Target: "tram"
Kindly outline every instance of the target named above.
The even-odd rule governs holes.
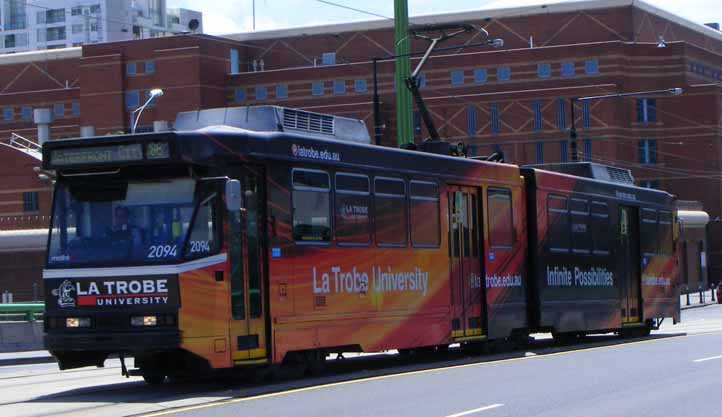
[[[434,153],[369,145],[367,130],[362,121],[269,106],[204,110],[179,114],[175,131],[51,141],[43,145],[43,169],[57,175],[44,278],[46,302],[45,343],[63,369],[103,364],[110,354],[134,358],[134,368],[123,373],[141,375],[150,383],[158,383],[167,376],[204,370],[297,363],[317,367],[329,353],[416,349],[524,337],[536,331],[551,331],[557,338],[602,332],[647,333],[666,317],[680,320],[673,196],[665,192],[635,187],[627,170],[587,163],[523,167],[481,159],[451,156],[448,144],[428,147]]]

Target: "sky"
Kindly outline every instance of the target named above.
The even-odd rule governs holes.
[[[358,12],[347,10],[315,0],[255,0],[256,14],[256,30],[267,30],[366,20],[374,20],[379,18]],[[206,33],[216,35],[252,31],[253,27],[252,8],[253,0],[167,0],[168,7],[183,7],[203,12],[203,26]],[[467,10],[474,10],[490,8],[504,8],[530,5],[560,3],[564,0],[408,0],[410,16]],[[645,0],[645,2],[698,23],[717,22],[722,23],[722,2],[715,0]],[[327,0],[340,4],[385,16],[393,17],[393,0]]]

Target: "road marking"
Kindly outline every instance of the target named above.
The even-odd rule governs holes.
[[[703,362],[711,360],[722,359],[722,355],[717,355],[719,356],[714,356],[705,358],[697,359],[692,362],[696,362],[695,363]]]
[[[161,411],[138,415],[138,417],[157,417],[213,407],[270,398],[347,385],[422,374],[481,366],[486,366],[526,360],[535,360],[550,357],[623,347],[656,342],[667,341],[690,337],[683,334],[682,335],[608,345],[595,347],[542,354],[535,356],[527,356],[490,361],[448,366],[401,373],[362,378],[317,385],[241,398],[234,397],[208,403],[170,409]],[[694,336],[703,336],[702,333]]]
[[[497,408],[503,406],[503,404],[495,404],[483,407],[462,412],[446,416],[447,417],[459,417],[468,415]]]

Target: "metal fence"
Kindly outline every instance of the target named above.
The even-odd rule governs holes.
[[[4,304],[0,304],[0,321],[26,321],[33,322],[42,318],[45,306],[44,303],[8,303]]]

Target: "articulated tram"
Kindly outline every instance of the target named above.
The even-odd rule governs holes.
[[[331,352],[401,350],[524,337],[542,330],[563,338],[598,332],[647,333],[664,317],[680,318],[673,196],[665,192],[635,187],[627,170],[586,163],[522,167],[503,163],[366,144],[368,133],[360,121],[276,107],[241,107],[180,114],[176,131],[53,141],[43,146],[43,168],[57,175],[44,279],[46,291],[45,343],[63,369],[102,364],[110,354],[134,357],[134,370],[152,384],[182,372],[299,362],[315,367]]]

